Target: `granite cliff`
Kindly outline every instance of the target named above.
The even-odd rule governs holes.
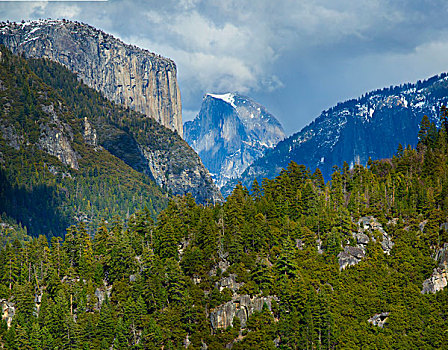
[[[195,120],[184,123],[184,131],[185,139],[200,156],[206,167],[213,175],[218,187],[224,186],[227,181],[239,177],[249,165],[264,154],[266,150],[272,148],[285,137],[283,129],[277,119],[262,106],[249,98],[231,93],[221,95],[208,94],[204,97],[200,111]]]
[[[175,63],[171,60],[145,50],[129,45],[110,35],[83,23],[61,20],[40,20],[20,23],[0,23],[0,42],[16,53],[23,53],[26,57],[47,58],[62,64],[74,72],[89,86],[103,93],[106,98],[149,116],[153,118],[166,127],[183,135],[181,111],[181,99],[176,77],[177,71]]]

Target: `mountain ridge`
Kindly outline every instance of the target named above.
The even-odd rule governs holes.
[[[109,101],[99,93],[77,80],[76,75],[58,63],[43,59],[27,59],[13,54],[0,44],[0,98],[2,102],[0,112],[0,161],[2,182],[0,192],[2,203],[0,210],[27,226],[31,227],[30,232],[61,235],[68,225],[87,218],[112,217],[114,212],[122,214],[147,207],[153,218],[166,205],[168,196],[192,194],[199,203],[219,201],[222,197],[197,155],[177,133],[159,124],[153,119]],[[45,210],[45,216],[22,207]],[[44,226],[42,220],[50,223]]]
[[[49,85],[53,87],[73,106],[79,116],[83,117],[86,111],[93,114],[92,125],[98,130],[98,142],[114,155],[121,159],[136,170],[152,177],[158,185],[173,195],[182,195],[191,193],[198,202],[202,203],[219,201],[222,197],[212,180],[208,172],[195,152],[176,132],[169,129],[160,124],[152,118],[110,102],[99,93],[77,80],[75,75],[64,67],[50,60],[30,59],[30,65],[35,73]],[[90,95],[90,99],[84,97]],[[80,90],[82,94],[77,95]]]
[[[440,126],[439,115],[440,107],[448,102],[448,87],[447,74],[443,73],[423,81],[418,81],[414,84],[408,83],[393,87],[380,89],[369,92],[357,99],[352,99],[338,104],[324,111],[314,120],[300,131],[288,137],[248,167],[240,178],[228,184],[222,191],[224,195],[228,195],[239,179],[245,186],[250,186],[254,179],[273,178],[291,161],[304,165],[312,171],[318,168],[322,171],[324,178],[329,179],[333,171],[333,166],[342,166],[345,160],[351,168],[356,164],[366,164],[369,158],[378,159],[391,157],[397,149],[398,144],[416,146],[418,129],[423,115],[428,115],[430,121]]]
[[[97,143],[97,130],[92,126],[90,113],[83,118],[77,118],[73,111],[55,90],[41,80],[30,68],[26,60],[13,54],[3,46],[0,46],[0,146],[0,210],[2,222],[16,222],[25,227],[30,235],[62,236],[69,225],[83,221],[96,227],[101,219],[110,219],[115,215],[124,215],[130,211],[147,208],[149,214],[155,217],[159,211],[167,205],[167,193],[159,188],[151,178],[136,171]]]

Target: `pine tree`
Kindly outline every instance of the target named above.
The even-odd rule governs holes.
[[[295,249],[293,240],[289,236],[282,242],[282,249],[279,257],[277,260],[276,267],[280,275],[284,275],[293,278],[298,275],[297,274],[298,267],[294,260]]]
[[[97,338],[100,340],[102,348],[104,345],[108,348],[112,342],[115,332],[116,322],[112,306],[107,296],[101,307],[100,314],[96,330],[97,334]]]
[[[429,133],[430,126],[430,122],[428,117],[426,116],[428,115],[424,115],[420,123],[420,128],[418,134],[419,145],[420,144],[425,145],[427,145],[428,131]]]

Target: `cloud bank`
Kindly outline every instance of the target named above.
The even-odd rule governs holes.
[[[440,0],[357,0],[300,0],[259,0],[255,1],[241,0],[152,0],[111,0],[107,2],[0,2],[1,20],[13,20],[47,18],[65,18],[79,20],[103,29],[128,42],[172,58],[177,64],[183,102],[189,120],[199,108],[204,93],[235,91],[254,97],[273,111],[285,125],[287,131],[294,132],[315,117],[323,109],[343,99],[354,97],[370,89],[422,78],[448,69],[448,63],[444,59],[448,50],[446,15],[448,11],[448,2]]]

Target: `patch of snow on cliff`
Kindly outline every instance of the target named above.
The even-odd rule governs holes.
[[[30,35],[40,29],[41,29],[39,26],[37,27],[35,27],[29,31],[27,35]]]
[[[416,103],[412,106],[415,108],[421,108],[425,105],[425,101],[420,101]]]
[[[408,106],[408,102],[404,96],[401,96],[400,99],[402,102],[404,107],[407,108]]]
[[[236,106],[234,103],[235,101],[234,94],[230,93],[222,94],[213,94],[209,93],[206,95],[216,99],[219,99],[229,104],[234,108],[236,108]]]
[[[33,38],[26,40],[20,43],[19,46],[23,45],[29,42],[33,41],[37,39],[39,39],[39,37],[33,37]]]

